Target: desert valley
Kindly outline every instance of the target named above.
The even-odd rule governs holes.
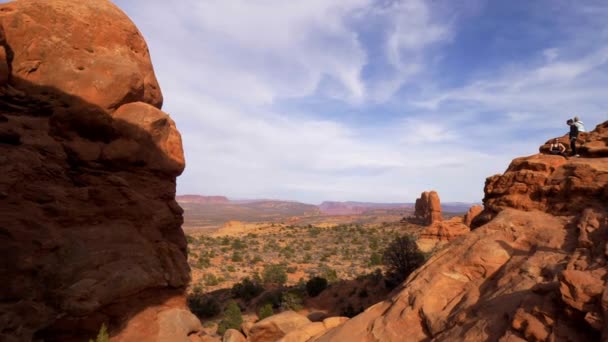
[[[433,190],[445,180],[433,178],[424,161],[403,160],[374,144],[356,146],[357,154],[322,154],[334,144],[344,151],[354,133],[324,119],[310,125],[324,148],[299,153],[311,159],[321,155],[306,172],[330,175],[335,182],[326,181],[312,197],[272,199],[270,190],[258,199],[197,194],[177,181],[187,167],[197,170],[198,149],[184,143],[205,128],[183,122],[163,110],[164,99],[145,37],[117,4],[132,9],[135,4],[105,0],[18,0],[0,4],[0,278],[0,342],[76,342],[169,342],[482,341],[521,342],[608,341],[608,117],[582,130],[543,135],[528,156],[511,156],[499,173],[480,180],[471,193],[483,189],[481,203],[441,201],[445,193]],[[416,173],[425,188],[394,203],[351,201],[342,181],[352,177],[364,192],[369,184],[356,177],[390,180],[391,186],[371,185],[390,193],[399,183],[416,183],[412,178],[395,177],[393,172],[410,167],[424,170]],[[457,155],[458,163],[443,151],[431,168],[447,168],[453,186],[442,186],[451,199],[476,170],[495,160],[479,151],[468,155],[450,139],[450,154]],[[417,24],[430,20],[426,3],[413,1],[404,7],[373,8],[371,12],[356,11],[351,22],[365,14],[370,18],[404,9],[408,15],[396,21]],[[537,82],[567,76],[572,83],[591,69],[559,63],[523,80]],[[213,33],[223,38],[216,50],[247,39],[229,30],[248,31],[239,24],[224,25],[212,15],[206,19],[217,26]],[[238,170],[239,174],[261,182],[286,176],[260,164],[254,167],[262,176]],[[207,169],[216,168],[238,143],[223,145],[219,132],[210,145],[219,152],[218,164],[203,165]],[[340,94],[331,80],[331,71],[318,72],[315,91]],[[325,21],[314,16],[308,36],[284,29],[284,41],[306,36],[305,47]],[[173,108],[194,108],[185,90],[172,88]],[[423,133],[431,137],[415,147],[421,149],[451,135],[442,130],[426,129]],[[189,83],[176,61],[165,83]],[[164,27],[149,34],[168,44],[188,37],[167,35]],[[328,62],[359,94],[364,91],[350,77],[350,71]],[[400,36],[388,42],[405,44],[411,53],[424,41]],[[334,22],[321,42],[343,33],[347,21]],[[203,9],[175,4],[167,16]],[[334,191],[343,200],[306,203]],[[458,102],[474,90],[443,94]],[[152,2],[137,8],[143,15],[160,4]],[[298,165],[290,155],[278,153],[288,166]],[[549,63],[560,57],[555,49],[544,54]],[[223,180],[211,177],[204,186],[212,188]],[[604,65],[607,60],[603,54],[588,64]],[[240,96],[248,95],[254,77],[241,79],[249,87]],[[303,95],[292,89],[284,97],[292,100]],[[265,49],[278,43],[257,37]],[[273,28],[273,21],[262,21],[257,29]],[[327,170],[324,159],[344,167]],[[223,88],[222,79],[214,78],[213,90]],[[552,153],[559,142],[569,152]],[[431,40],[443,37],[443,30],[435,29]],[[356,108],[361,98],[342,101]],[[266,89],[264,106],[275,96]],[[229,118],[231,131],[240,129],[233,118]],[[262,132],[266,125],[258,122],[250,126]],[[481,151],[492,143],[491,139],[476,146]],[[226,180],[228,191],[240,178]],[[518,120],[534,116],[510,113]],[[594,104],[602,108],[603,91]],[[298,83],[295,76],[280,87]],[[213,57],[196,63],[214,63]],[[287,190],[298,189],[284,182]],[[241,158],[227,156],[231,163]]]

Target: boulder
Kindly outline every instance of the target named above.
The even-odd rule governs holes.
[[[108,0],[87,0],[83,1],[61,0],[48,1],[42,0],[19,0],[0,5],[0,20],[5,32],[4,48],[11,50],[10,71],[10,84],[32,96],[48,98],[51,92],[71,95],[83,101],[100,107],[106,110],[114,110],[127,103],[141,101],[160,108],[163,102],[162,95],[153,70],[148,49],[142,35],[133,23],[118,7]],[[3,73],[0,62],[0,83]]]
[[[256,323],[251,328],[250,333],[248,336],[249,341],[254,342],[273,342],[279,340],[289,333],[311,323],[309,319],[292,311],[286,311],[279,314],[268,317]]]
[[[222,342],[247,342],[247,338],[239,331],[235,329],[228,329],[224,334],[222,338]]]

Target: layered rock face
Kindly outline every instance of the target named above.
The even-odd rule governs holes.
[[[21,0],[0,5],[0,250],[0,273],[3,283],[0,292],[0,341],[83,341],[95,335],[103,323],[108,325],[113,341],[188,341],[188,334],[200,328],[200,322],[186,308],[183,292],[190,278],[186,257],[186,242],[182,229],[182,211],[175,199],[175,180],[184,168],[181,138],[172,119],[160,110],[162,95],[156,81],[146,45],[139,31],[120,9],[107,0],[66,1]]]
[[[423,192],[420,198],[417,199],[415,203],[415,216],[422,224],[426,225],[430,225],[436,222],[443,220],[441,213],[441,207],[440,200],[438,194],[434,190],[429,192]]]
[[[317,341],[597,341],[608,341],[608,206],[608,160],[601,150],[608,140],[608,121],[587,135],[585,145],[594,147],[581,158],[566,159],[560,156],[538,155],[515,159],[504,174],[488,178],[485,189],[485,211],[474,220],[479,227],[445,246],[404,282],[391,299],[371,307],[363,313],[317,339]]]

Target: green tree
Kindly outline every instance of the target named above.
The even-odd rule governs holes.
[[[230,301],[226,307],[224,311],[224,315],[222,319],[218,325],[218,331],[217,329],[218,334],[223,335],[227,329],[240,329],[240,327],[243,322],[241,311],[238,305],[235,301]]]
[[[386,281],[387,287],[392,288],[396,286],[407,278],[414,270],[423,265],[426,260],[426,255],[422,252],[419,249],[414,238],[409,235],[406,235],[395,238],[389,245],[384,252],[383,257],[384,263],[387,268],[387,277]]]

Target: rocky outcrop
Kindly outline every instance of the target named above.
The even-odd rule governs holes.
[[[445,243],[469,232],[469,226],[463,221],[474,214],[473,210],[478,210],[472,208],[464,218],[457,216],[444,221],[441,215],[442,208],[439,201],[439,195],[434,191],[431,192],[424,192],[421,197],[416,202],[416,211],[415,215],[417,222],[427,223],[427,227],[421,232],[417,241],[418,247],[424,252],[429,252]]]
[[[160,109],[162,98],[143,38],[131,21],[111,1],[21,0],[0,5],[0,190],[0,275],[4,282],[0,294],[0,341],[82,341],[94,336],[104,322],[108,326],[113,341],[188,341],[188,335],[200,328],[200,322],[187,310],[183,294],[190,278],[186,257],[186,242],[182,229],[182,210],[175,200],[175,180],[184,168],[181,138],[172,119]]]
[[[423,192],[420,198],[417,199],[415,203],[415,218],[420,222],[425,225],[429,225],[443,220],[441,213],[441,207],[440,200],[438,194],[434,190],[429,192]]]
[[[330,331],[314,341],[402,341],[405,335],[411,341],[608,341],[608,266],[608,212],[607,204],[608,159],[598,152],[567,160],[561,156],[539,155],[515,159],[505,174],[489,178],[485,186],[484,210],[473,222],[477,229],[448,243],[405,281],[390,300],[376,304],[339,327]],[[586,136],[599,140],[586,140],[587,144],[599,145],[608,141],[608,121]]]
[[[473,221],[483,210],[483,206],[479,205],[473,205],[468,211],[463,218],[463,222],[466,226],[470,227]]]
[[[485,189],[484,210],[473,222],[473,227],[477,227],[488,221],[504,208],[514,208],[522,210],[540,210],[556,215],[577,215],[590,206],[602,208],[608,200],[608,161],[604,152],[608,143],[608,121],[597,126],[595,130],[585,134],[581,139],[586,147],[581,149],[581,158],[571,158],[567,160],[561,156],[546,155],[542,153],[513,160],[504,174],[490,177],[486,180]],[[540,149],[543,153],[547,145],[542,145]]]

